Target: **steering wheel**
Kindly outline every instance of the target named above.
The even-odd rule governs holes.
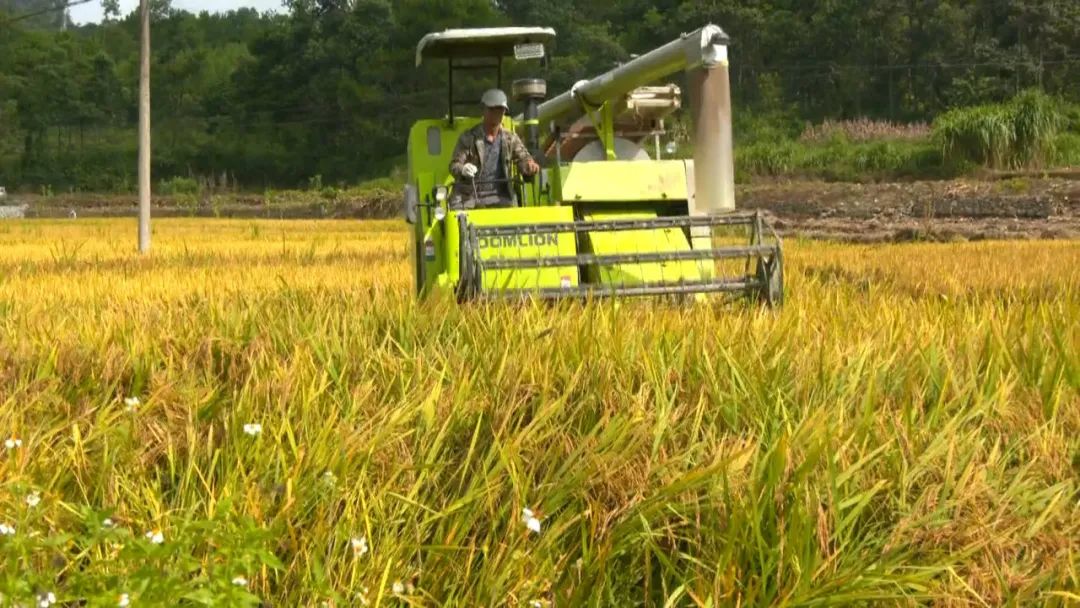
[[[519,190],[524,186],[524,180],[519,177],[518,178],[481,180],[473,178],[463,178],[455,180],[452,185],[452,189],[454,193],[459,193],[456,189],[460,186],[468,186],[471,190],[471,194],[470,198],[475,201],[479,200],[477,193],[477,186],[500,184],[509,184],[513,192]]]

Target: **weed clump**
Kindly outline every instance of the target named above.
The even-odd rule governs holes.
[[[1039,91],[1031,90],[1020,94],[1007,103],[991,104],[951,110],[936,119],[933,126],[934,137],[946,158],[970,161],[995,169],[1016,168],[1041,168],[1053,159],[1056,139],[1067,123],[1065,111],[1060,101]]]

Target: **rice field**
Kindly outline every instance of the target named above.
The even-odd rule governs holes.
[[[861,246],[809,241],[787,241],[787,305],[777,313],[749,305],[676,307],[639,302],[459,307],[444,299],[413,301],[406,231],[399,222],[165,220],[155,223],[153,255],[135,255],[135,224],[129,220],[0,222],[0,606],[578,606],[1077,605],[1080,601],[1080,242],[997,242]]]

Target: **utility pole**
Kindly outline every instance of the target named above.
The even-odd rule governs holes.
[[[138,244],[140,253],[148,253],[150,249],[151,162],[150,119],[150,13],[149,0],[140,0],[141,34],[139,112],[139,142],[138,161],[139,209]]]

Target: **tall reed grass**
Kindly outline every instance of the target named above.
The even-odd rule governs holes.
[[[934,122],[934,136],[942,147],[946,158],[960,158],[996,168],[1042,167],[1053,158],[1055,140],[1067,123],[1064,105],[1058,100],[1035,89],[1020,94],[1009,102],[956,109],[941,115]]]
[[[1080,598],[1080,283],[1080,246],[1071,242],[858,246],[796,241],[788,243],[789,304],[776,313],[752,306],[679,308],[639,302],[504,306],[413,301],[405,233],[396,222],[163,221],[155,224],[155,253],[144,259],[133,254],[134,226],[125,220],[0,224],[0,441],[0,545],[0,605],[54,599],[61,605],[487,606],[1068,605]]]

